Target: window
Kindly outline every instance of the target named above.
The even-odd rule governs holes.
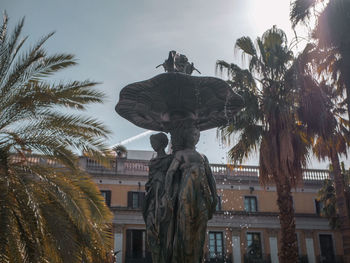
[[[146,258],[146,239],[145,230],[132,230],[128,229],[126,232],[126,262],[131,261],[129,262],[134,262],[131,260],[136,259],[142,259]]]
[[[257,200],[255,196],[246,196],[244,200],[244,205],[246,213],[247,212],[257,212]]]
[[[140,203],[139,197],[139,193],[137,192],[133,192],[132,195],[132,208],[138,208],[140,207],[139,203]]]
[[[328,234],[320,234],[319,237],[321,254],[321,258],[320,262],[323,263],[328,263],[335,262],[335,258],[333,246],[333,242],[332,235]]]
[[[101,190],[101,192],[100,190],[101,194],[103,197],[107,206],[110,207],[111,203],[111,191],[109,190]]]
[[[137,209],[142,208],[145,195],[145,192],[128,192],[128,208],[132,208]]]
[[[220,196],[218,196],[218,202],[216,206],[216,211],[221,211],[222,207],[222,197]]]
[[[211,259],[216,258],[222,258],[223,256],[223,236],[222,232],[209,232],[209,251],[210,257]]]
[[[315,199],[315,207],[316,213],[319,217],[320,216],[323,214],[323,209],[324,207],[323,202],[319,201],[320,200]]]
[[[299,233],[296,233],[297,246],[298,250],[298,256],[301,256],[302,254],[300,243],[300,238]]]
[[[247,244],[247,257],[250,259],[262,259],[262,254],[261,237],[260,233],[248,233],[246,234]]]

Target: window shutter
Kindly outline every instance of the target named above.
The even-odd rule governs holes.
[[[250,198],[251,202],[251,211],[249,212],[257,212],[257,201],[256,197],[252,197]]]
[[[145,196],[145,192],[139,192],[139,208],[143,209],[144,205]]]
[[[132,208],[133,201],[132,198],[132,192],[128,192],[127,195],[127,206],[128,208]]]
[[[217,196],[218,198],[218,202],[216,206],[216,211],[221,211],[222,207],[221,208],[222,202],[222,197],[221,196]]]
[[[320,201],[316,200],[315,199],[315,203],[316,213],[318,215],[322,214],[321,213]]]
[[[111,191],[106,191],[106,195],[105,200],[108,207],[112,206],[111,205]]]
[[[126,233],[126,257],[128,258],[132,256],[132,230],[127,230]],[[129,192],[128,193],[129,195]]]

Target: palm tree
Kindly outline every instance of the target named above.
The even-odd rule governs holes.
[[[313,147],[313,151],[318,159],[323,160],[328,159],[332,164],[332,172],[334,179],[334,185],[336,201],[336,207],[338,214],[339,224],[342,234],[344,254],[345,263],[350,261],[350,210],[348,202],[349,202],[348,198],[343,174],[339,157],[342,154],[346,156],[350,141],[349,121],[343,118],[345,110],[342,109],[341,104],[337,103],[337,91],[331,86],[326,85],[325,83],[321,83],[320,87],[327,96],[323,96],[329,100],[323,104],[327,107],[322,107],[324,110],[318,113],[325,116],[325,125],[327,126],[327,130],[322,131],[318,131],[318,135],[315,140],[315,143]]]
[[[278,198],[279,216],[281,228],[281,249],[279,253],[280,262],[297,262],[298,255],[295,231],[295,221],[291,188],[297,184],[302,177],[302,169],[306,164],[310,142],[304,126],[297,118],[299,98],[298,85],[294,85],[294,57],[287,45],[286,35],[283,31],[274,27],[265,32],[261,38],[257,38],[255,47],[250,37],[243,37],[237,40],[235,47],[240,50],[248,57],[249,63],[248,69],[243,69],[235,64],[230,64],[223,61],[217,61],[217,67],[222,71],[227,70],[229,81],[234,90],[244,98],[246,107],[238,113],[230,126],[220,128],[219,133],[224,141],[229,139],[232,134],[239,132],[240,136],[238,141],[229,152],[230,159],[235,163],[241,163],[252,151],[256,150],[260,153],[259,166],[259,178],[262,183],[273,181],[276,185]]]
[[[111,248],[109,224],[112,215],[105,205],[96,185],[91,180],[79,167],[76,151],[81,150],[88,156],[101,160],[107,157],[102,155],[105,147],[101,140],[109,134],[102,124],[91,118],[82,116],[77,110],[84,110],[88,103],[102,102],[103,94],[92,88],[96,83],[88,81],[74,81],[66,83],[54,83],[48,79],[52,74],[76,64],[73,55],[67,54],[47,55],[42,45],[51,37],[52,33],[44,37],[25,52],[21,50],[28,37],[20,39],[24,22],[23,18],[9,35],[7,31],[8,18],[5,12],[0,32],[0,182],[0,262],[104,262]],[[68,108],[76,110],[69,113]]]
[[[346,97],[344,101],[347,106],[348,115],[350,120],[350,37],[348,33],[350,29],[350,18],[349,14],[350,10],[350,1],[346,0],[293,0],[290,17],[294,28],[298,23],[307,23],[311,17],[316,18],[316,25],[312,32],[312,36],[317,42],[318,48],[324,51],[321,58],[322,69],[326,70],[330,75],[337,85],[338,92],[341,96],[345,92]]]
[[[350,22],[350,1],[338,0],[327,1],[321,0],[293,0],[290,17],[294,27],[301,22],[306,23],[312,16],[316,18],[316,25],[311,34],[317,45],[314,58],[318,72],[322,77],[331,80],[336,91],[326,92],[329,88],[323,90],[332,98],[333,102],[324,104],[330,106],[324,109],[323,115],[328,116],[327,123],[328,128],[315,132],[319,135],[314,150],[319,159],[323,159],[327,158],[331,160],[333,167],[337,203],[337,208],[340,219],[340,228],[342,229],[344,253],[346,260],[350,262],[350,240],[349,201],[347,196],[342,178],[339,160],[339,154],[346,153],[350,141],[348,120],[343,120],[344,112],[337,112],[336,108],[346,105],[349,119],[350,119],[350,38],[348,34]],[[345,92],[345,99],[341,101],[337,101],[339,97],[343,98]]]

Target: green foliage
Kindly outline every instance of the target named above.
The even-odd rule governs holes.
[[[238,140],[229,152],[229,159],[234,163],[240,163],[254,151],[259,152],[259,179],[263,184],[275,182],[277,190],[277,201],[282,232],[281,243],[281,250],[279,254],[280,261],[297,261],[297,247],[295,235],[294,213],[291,194],[291,187],[296,185],[302,178],[302,169],[306,164],[313,141],[313,133],[321,127],[325,128],[324,123],[315,121],[319,116],[314,114],[319,107],[324,107],[324,102],[321,91],[310,73],[306,70],[310,67],[308,58],[313,48],[308,45],[305,50],[296,57],[289,48],[285,33],[274,26],[256,39],[255,46],[249,37],[243,37],[237,40],[236,46],[247,58],[249,62],[248,69],[242,69],[237,65],[217,60],[217,67],[221,72],[226,71],[229,79],[229,83],[234,91],[240,94],[245,99],[245,107],[237,113],[230,125],[218,128],[218,134],[224,142],[230,143],[231,135],[239,134]]]
[[[318,57],[317,65],[319,72],[324,74],[332,80],[338,91],[338,96],[344,98],[342,103],[347,105],[348,114],[350,117],[350,37],[348,33],[350,28],[350,1],[346,0],[334,0],[330,1],[322,0],[294,0],[292,3],[290,17],[294,28],[299,23],[309,24],[311,18],[316,20],[315,28],[312,29],[312,38],[316,42],[318,50],[322,55]]]
[[[295,182],[301,178],[301,167],[306,164],[307,150],[310,146],[310,142],[306,132],[306,126],[301,125],[298,111],[301,103],[300,89],[304,88],[303,81],[297,81],[297,65],[301,58],[294,58],[293,54],[288,48],[286,34],[274,26],[263,34],[261,38],[257,38],[255,47],[250,37],[239,38],[236,43],[236,49],[240,50],[248,58],[249,64],[248,69],[243,69],[235,64],[230,64],[224,61],[217,61],[217,67],[221,72],[226,71],[229,78],[229,83],[235,91],[244,98],[246,107],[239,112],[230,126],[220,128],[218,133],[224,142],[230,143],[230,136],[236,133],[240,134],[238,141],[229,152],[229,158],[235,163],[241,163],[253,151],[260,151],[260,179],[264,182],[268,181],[273,174],[281,174],[290,175],[290,181]]]
[[[336,196],[335,192],[334,181],[332,180],[326,179],[323,183],[323,187],[319,190],[317,200],[321,202],[323,206],[321,213],[324,216],[328,218],[330,227],[333,229],[339,229],[340,225],[339,220],[339,216],[337,215],[336,208]]]
[[[326,179],[323,183],[323,187],[319,190],[317,200],[323,204],[322,215],[328,218],[330,227],[333,229],[340,229],[340,221],[338,213],[337,214],[336,192],[334,180]],[[348,194],[348,201],[349,203],[350,183],[350,169],[346,170],[344,163],[341,163],[343,181],[345,186],[345,190]],[[330,168],[332,172],[332,167],[330,167]]]
[[[113,150],[114,151],[116,152],[118,158],[119,157],[125,156],[127,152],[127,148],[123,145],[118,145],[114,147]]]
[[[54,84],[47,79],[53,74],[76,64],[74,56],[69,54],[48,55],[42,46],[51,37],[52,33],[44,37],[26,51],[22,51],[27,38],[20,39],[24,19],[20,21],[11,34],[7,32],[8,19],[5,12],[3,22],[0,28],[0,202],[0,262],[95,262],[104,262],[111,248],[111,236],[108,223],[111,219],[111,213],[105,205],[97,187],[88,176],[79,168],[76,150],[101,161],[108,161],[107,149],[103,142],[109,131],[97,120],[82,115],[77,111],[84,110],[89,103],[102,102],[103,94],[93,88],[96,83],[89,81],[76,81]]]
[[[314,8],[318,1],[316,0],[295,0],[292,4],[290,15],[290,18],[292,22],[292,26],[294,27],[299,23],[303,22],[305,23],[311,17],[312,13],[312,9]]]

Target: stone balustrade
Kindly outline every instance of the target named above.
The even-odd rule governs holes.
[[[126,160],[124,163],[124,168],[126,172],[129,171],[138,171],[147,172],[149,171],[148,162],[149,161],[135,160]]]
[[[80,157],[80,164],[83,169],[95,175],[102,174],[108,174],[113,175],[117,173],[125,175],[134,175],[147,176],[148,172],[148,160],[133,160],[120,158],[120,159],[111,161],[110,167],[104,167],[95,161],[85,157]],[[223,164],[209,164],[214,175],[218,178],[222,178],[231,179],[239,177],[239,178],[258,179],[259,175],[259,166]],[[312,169],[305,169],[303,172],[303,177],[304,181],[322,181],[330,178],[330,174],[328,170]],[[63,166],[53,160],[48,159],[42,156],[32,155],[33,156],[26,157],[25,162],[45,164],[57,167],[61,167]],[[21,162],[25,160],[18,155],[14,155],[11,159],[12,162]]]
[[[148,174],[148,161],[144,160],[138,160],[118,159],[118,162],[112,161],[111,164],[111,168],[105,168],[100,165],[96,162],[92,160],[85,158],[86,165],[84,166],[88,172],[92,172],[95,174],[103,169],[104,173],[108,171],[114,174],[118,170],[118,174],[131,175],[140,175],[140,176]],[[239,177],[244,178],[258,179],[259,175],[259,167],[257,166],[242,165],[222,164],[210,164],[211,169],[214,175],[218,178],[222,178],[231,179]],[[328,170],[312,169],[305,169],[303,172],[303,179],[307,181],[322,181],[329,178],[330,174]]]
[[[329,179],[330,177],[330,173],[328,170],[312,169],[305,169],[303,172],[303,179],[306,180],[316,180],[314,181]]]
[[[24,164],[34,164],[47,165],[53,167],[59,168],[63,168],[65,166],[55,160],[47,158],[43,156],[39,155],[33,155],[35,154],[27,156],[13,155],[10,157],[10,161],[13,163],[17,163],[19,164],[23,163]]]

